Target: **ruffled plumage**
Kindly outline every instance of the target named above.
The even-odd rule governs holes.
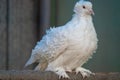
[[[50,29],[46,31],[46,33],[43,37],[41,41],[40,40],[32,51],[31,57],[30,58],[26,64],[26,66],[27,66],[35,62],[37,62],[39,63],[35,70],[44,70],[41,68],[44,68],[45,71],[52,71],[59,75],[61,77],[69,77],[66,73],[65,71],[72,71],[73,69],[80,70],[80,72],[86,72],[88,71],[82,68],[78,69],[80,67],[87,61],[96,50],[97,48],[97,41],[98,41],[96,32],[95,31],[94,26],[92,20],[92,18],[90,14],[87,14],[87,10],[82,10],[81,6],[86,6],[86,9],[91,9],[92,7],[92,6],[91,2],[85,1],[83,3],[83,0],[81,4],[81,2],[77,2],[74,9],[75,13],[70,21],[63,26],[61,26],[54,28],[50,28]],[[47,63],[47,65],[43,67],[42,66],[45,63]],[[80,11],[77,11],[76,13],[75,9]],[[77,13],[79,12],[79,14]]]

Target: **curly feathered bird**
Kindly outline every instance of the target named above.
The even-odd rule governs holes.
[[[52,71],[59,75],[59,77],[68,78],[70,78],[69,77],[66,72],[67,71],[72,72],[74,69],[76,73],[80,72],[81,73],[83,77],[87,76],[92,73],[92,72],[82,67],[81,67],[92,55],[96,50],[97,48],[97,41],[98,41],[95,29],[92,21],[92,17],[91,14],[95,14],[94,13],[92,9],[92,3],[88,1],[80,1],[75,4],[74,11],[75,13],[70,21],[64,25],[54,28],[50,28],[47,32],[46,30],[46,35],[44,35],[41,41],[37,43],[37,44],[33,50],[30,58],[26,64],[25,66],[27,66],[35,62],[37,62],[39,63],[35,69],[35,70],[39,70]]]

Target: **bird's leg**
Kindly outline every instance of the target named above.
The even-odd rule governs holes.
[[[79,72],[80,72],[83,78],[91,76],[89,75],[92,74],[94,75],[95,74],[91,72],[91,71],[81,67],[78,67],[78,69],[77,67],[75,71],[77,75]]]
[[[60,68],[56,68],[54,72],[59,76],[59,80],[61,78],[68,78],[69,80],[69,77],[63,68],[59,67]]]
[[[72,73],[72,70],[65,70],[67,71],[65,72]]]

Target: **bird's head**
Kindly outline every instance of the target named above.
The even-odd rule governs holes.
[[[90,14],[94,15],[94,13],[92,7],[92,3],[88,1],[81,0],[75,4],[74,11],[75,13],[82,16],[83,15],[92,15]]]

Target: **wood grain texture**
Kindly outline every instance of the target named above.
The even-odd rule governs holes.
[[[75,73],[68,73],[68,74],[70,77],[70,79],[62,79],[64,78],[59,79],[57,75],[55,73],[51,72],[46,72],[32,71],[0,71],[0,80],[115,80],[120,80],[120,73],[115,72],[117,73],[95,73],[95,75],[90,75],[90,77],[86,77],[83,79],[83,78],[80,73],[76,75]]]
[[[6,15],[7,11],[7,5],[6,0],[0,0],[0,69],[6,69],[6,61],[7,47],[7,26],[6,23],[7,25],[6,18],[7,13]]]
[[[50,3],[51,5],[50,0],[40,0],[40,7],[39,5],[40,9],[39,12],[40,10],[40,28],[39,33],[40,31],[39,35],[40,33],[40,40],[42,37],[45,33],[46,29],[48,29],[50,26],[50,9],[51,11],[50,7],[51,9]]]
[[[24,65],[28,59],[29,55],[30,56],[32,49],[36,42],[36,26],[35,17],[35,13],[34,8],[35,10],[34,1],[35,0],[9,0],[9,69],[18,69],[18,70],[23,68],[24,66]]]

